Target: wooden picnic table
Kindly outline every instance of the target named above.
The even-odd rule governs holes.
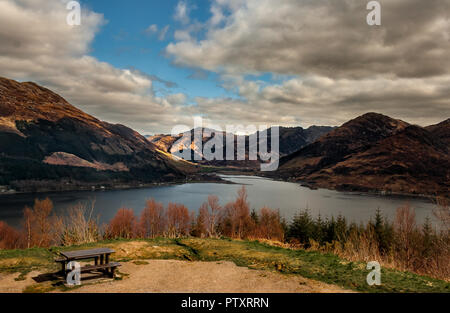
[[[121,265],[116,262],[110,262],[110,255],[116,251],[108,248],[97,248],[95,249],[84,250],[68,251],[64,251],[59,254],[63,257],[54,261],[61,263],[62,267],[62,273],[65,277],[67,271],[66,267],[69,262],[73,261],[94,259],[95,262],[94,265],[88,265],[80,268],[81,272],[90,272],[96,270],[101,271],[112,276],[114,275],[114,270]]]

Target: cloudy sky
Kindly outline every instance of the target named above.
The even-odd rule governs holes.
[[[256,124],[292,126],[337,125],[366,112],[375,111],[421,125],[433,124],[450,117],[450,0],[381,0],[382,26],[370,26],[366,24],[367,0],[217,0],[113,1],[91,0],[80,1],[82,12],[81,26],[69,26],[66,22],[68,0],[0,0],[0,75],[21,81],[34,81],[56,91],[77,107],[103,120],[127,125],[145,134],[169,132],[175,124],[192,125],[194,116],[203,116],[207,121],[224,127],[228,124]]]

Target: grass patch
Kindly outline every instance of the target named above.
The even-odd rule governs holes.
[[[255,269],[272,270],[287,274],[297,274],[304,277],[362,292],[450,292],[450,284],[447,282],[407,272],[390,269],[382,269],[382,286],[369,286],[365,280],[370,270],[366,270],[366,264],[361,262],[348,262],[335,255],[319,253],[314,251],[294,250],[271,246],[254,241],[233,241],[217,239],[206,240],[193,238],[181,240],[184,244],[197,252],[197,259],[204,261],[210,261],[225,260],[232,261],[239,266],[243,266]]]
[[[57,288],[56,287],[50,284],[32,284],[34,285],[27,286],[23,291],[23,293],[45,293],[53,291]]]

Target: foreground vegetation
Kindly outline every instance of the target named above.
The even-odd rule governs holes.
[[[308,211],[302,211],[288,224],[281,217],[278,211],[268,208],[250,212],[245,186],[239,190],[236,200],[222,207],[217,196],[209,196],[196,215],[181,204],[171,203],[167,206],[150,199],[138,218],[132,209],[122,208],[107,225],[99,225],[98,218],[92,216],[94,202],[90,208],[81,204],[69,210],[68,216],[60,217],[52,215],[53,203],[48,199],[35,201],[33,208],[25,207],[22,229],[17,230],[0,221],[0,248],[7,249],[31,248],[35,247],[46,248],[53,246],[69,246],[99,242],[106,239],[151,239],[163,237],[180,243],[190,239],[180,238],[216,238],[226,237],[234,239],[276,241],[297,250],[326,254],[333,254],[351,262],[361,262],[378,261],[383,267],[412,272],[448,281],[450,277],[450,209],[444,202],[437,206],[436,215],[442,223],[440,231],[432,227],[428,219],[421,227],[416,224],[414,211],[407,206],[398,209],[395,221],[391,222],[381,216],[379,210],[369,223],[359,225],[347,222],[342,215],[332,219],[312,218]],[[192,251],[202,251],[194,246]]]
[[[278,247],[260,241],[200,238],[157,238],[153,239],[128,239],[110,240],[70,247],[37,248],[21,250],[6,250],[0,251],[0,272],[21,273],[18,279],[22,279],[29,272],[35,270],[44,273],[55,272],[60,268],[52,261],[59,251],[91,248],[98,247],[112,247],[116,252],[113,256],[113,260],[121,262],[133,262],[137,264],[146,264],[142,260],[155,259],[172,259],[190,261],[231,261],[238,265],[254,269],[276,271],[285,274],[297,275],[335,285],[348,289],[363,292],[450,292],[450,283],[443,281],[411,273],[386,268],[382,268],[382,286],[369,286],[366,282],[366,277],[370,271],[366,269],[366,263],[360,262],[351,262],[332,254]],[[28,287],[25,291],[48,291],[57,288],[61,291],[65,290],[63,286],[59,286],[55,283],[46,289],[40,289],[38,283]]]

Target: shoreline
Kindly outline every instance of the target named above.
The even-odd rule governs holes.
[[[50,188],[44,188],[34,191],[21,191],[11,190],[0,192],[0,198],[3,196],[26,195],[49,193],[79,192],[83,191],[87,192],[92,191],[103,191],[126,190],[150,188],[171,186],[187,184],[202,183],[233,184],[233,182],[227,181],[214,174],[214,176],[208,175],[202,175],[200,179],[190,179],[164,182],[142,183],[119,183],[110,185],[98,183],[93,184],[85,183],[85,185],[73,185],[63,190],[57,190]],[[210,177],[214,179],[205,179],[205,176]]]
[[[316,190],[321,189],[345,193],[370,196],[392,197],[400,197],[420,199],[435,202],[437,195],[417,194],[376,190],[362,191],[347,189],[340,189],[318,185],[314,185],[307,182],[299,181],[292,181],[284,179],[280,177],[265,175],[261,172],[236,170],[219,170],[214,172],[200,173],[197,176],[189,179],[163,182],[143,183],[136,182],[132,183],[119,183],[110,185],[99,183],[92,184],[84,183],[84,185],[73,185],[64,190],[59,189],[45,188],[35,191],[0,191],[0,198],[4,196],[25,195],[49,193],[58,193],[88,191],[103,191],[126,190],[150,188],[171,186],[187,184],[202,183],[231,184],[237,184],[221,178],[220,175],[226,175],[231,176],[236,175],[240,176],[257,177],[276,181],[296,184],[311,190]],[[447,199],[450,197],[441,196],[442,198]]]

